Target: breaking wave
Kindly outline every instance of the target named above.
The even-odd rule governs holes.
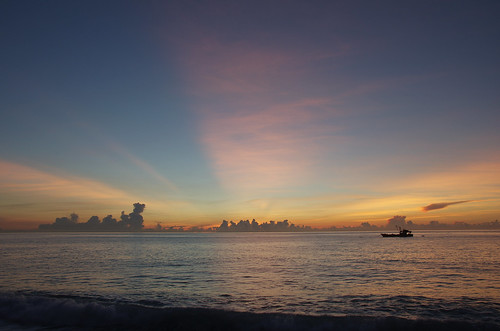
[[[42,329],[65,330],[73,329],[88,330],[235,330],[403,330],[500,330],[500,324],[495,321],[486,321],[479,319],[475,321],[452,319],[443,320],[430,318],[408,319],[392,316],[377,317],[371,316],[318,316],[278,313],[260,313],[229,311],[220,309],[179,307],[175,308],[161,306],[157,303],[141,302],[116,302],[92,298],[68,296],[56,296],[21,294],[0,294],[0,330],[37,330]]]

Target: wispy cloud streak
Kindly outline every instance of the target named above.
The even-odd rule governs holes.
[[[126,149],[122,146],[110,140],[109,139],[108,144],[112,150],[116,153],[121,155],[128,159],[129,161],[157,180],[165,185],[170,191],[178,192],[179,190],[175,184],[168,178],[161,174],[149,164],[143,160],[133,155]]]
[[[6,161],[0,160],[0,192],[22,193],[23,195],[31,194],[62,197],[74,197],[82,199],[107,199],[128,201],[133,198],[124,192],[106,185],[98,181],[72,176],[61,176],[55,175],[30,167]]]
[[[440,203],[436,203],[430,204],[426,206],[422,207],[422,211],[426,212],[428,211],[446,208],[447,207],[451,205],[458,204],[466,203],[471,201],[473,200],[465,200],[463,201],[448,202]]]

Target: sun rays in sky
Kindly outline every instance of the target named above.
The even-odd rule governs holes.
[[[170,2],[166,4],[108,2],[104,4],[55,2],[50,6],[36,2],[17,3],[9,1],[2,3],[2,70],[0,176],[0,228],[31,228],[76,211],[83,220],[93,215],[118,214],[137,201],[147,204],[143,215],[147,225],[162,224],[210,227],[225,219],[289,220],[297,224],[327,227],[334,225],[357,225],[365,220],[377,225],[397,214],[419,222],[480,222],[497,220],[500,212],[499,87],[498,4],[405,4],[389,1],[380,3],[282,2]]]

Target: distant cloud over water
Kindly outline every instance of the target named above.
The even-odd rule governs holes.
[[[422,211],[426,212],[429,211],[438,209],[442,209],[447,207],[450,205],[459,204],[469,202],[473,200],[463,200],[465,201],[446,202],[442,203],[438,203],[430,204],[426,206],[422,207]]]
[[[118,221],[111,216],[113,215],[108,215],[101,221],[98,216],[93,216],[85,223],[78,223],[78,214],[72,213],[68,219],[68,217],[55,218],[57,219],[51,224],[43,224],[39,225],[39,230],[44,231],[139,231],[143,229],[143,216],[140,214],[145,210],[145,205],[138,202],[133,204],[134,208],[132,213],[127,214],[123,211],[121,212],[120,221]]]

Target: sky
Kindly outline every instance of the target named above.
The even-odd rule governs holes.
[[[0,229],[29,229],[75,212],[83,222],[93,215],[101,217],[131,212],[133,203],[145,203],[145,226],[214,226],[225,220],[256,219],[260,222],[288,219],[291,223],[320,227],[383,223],[395,215],[404,215],[415,223],[432,221],[477,223],[498,220],[500,209],[500,2],[494,1],[136,1],[28,1],[7,0],[0,2]]]

